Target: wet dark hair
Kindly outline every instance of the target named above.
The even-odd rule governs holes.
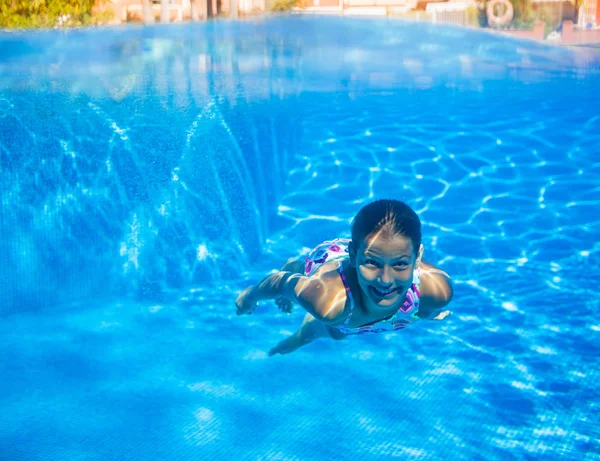
[[[387,226],[390,231],[399,235],[407,237],[411,239],[415,253],[418,253],[422,238],[421,229],[421,223],[417,214],[405,203],[397,200],[389,199],[383,199],[372,202],[360,209],[354,218],[351,231],[354,250],[356,251],[368,236],[378,231]]]

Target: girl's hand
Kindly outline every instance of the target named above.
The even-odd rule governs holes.
[[[440,312],[438,315],[437,315],[430,320],[442,320],[451,315],[452,315],[452,312],[448,310]]]
[[[283,297],[278,297],[275,302],[281,311],[287,314],[291,314],[293,307],[293,303],[289,300],[288,299]]]
[[[439,321],[443,320],[453,314],[450,310],[434,309],[423,309],[419,308],[417,314],[421,319],[431,321]]]
[[[250,314],[254,311],[257,305],[257,302],[252,295],[253,286],[250,286],[240,293],[235,302],[237,309],[237,315]]]

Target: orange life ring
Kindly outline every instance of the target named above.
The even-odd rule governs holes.
[[[514,13],[514,9],[511,2],[508,0],[490,0],[487,5],[486,10],[487,15],[488,23],[493,26],[503,26],[508,24],[512,21]],[[496,15],[495,11],[495,7],[502,5],[506,8],[505,9],[504,13],[500,15]]]

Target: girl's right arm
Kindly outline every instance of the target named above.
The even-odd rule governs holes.
[[[345,289],[337,272],[321,268],[313,277],[307,277],[297,273],[283,271],[277,272],[266,277],[258,284],[247,288],[236,298],[237,315],[250,314],[255,308],[258,301],[283,297],[301,306],[318,320],[324,323],[337,323],[344,310],[346,298]]]
[[[299,258],[291,257],[286,261],[280,269],[282,271],[296,273],[303,275],[305,274],[305,262],[303,258]],[[288,314],[291,314],[293,307],[293,302],[286,298],[282,297],[278,297],[275,301],[276,304],[281,311]]]

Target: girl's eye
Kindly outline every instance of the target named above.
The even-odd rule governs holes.
[[[375,261],[371,259],[366,259],[364,262],[365,265],[370,265],[374,266],[376,265],[376,261]]]
[[[405,269],[408,265],[408,263],[404,262],[399,262],[394,265],[395,268]]]

